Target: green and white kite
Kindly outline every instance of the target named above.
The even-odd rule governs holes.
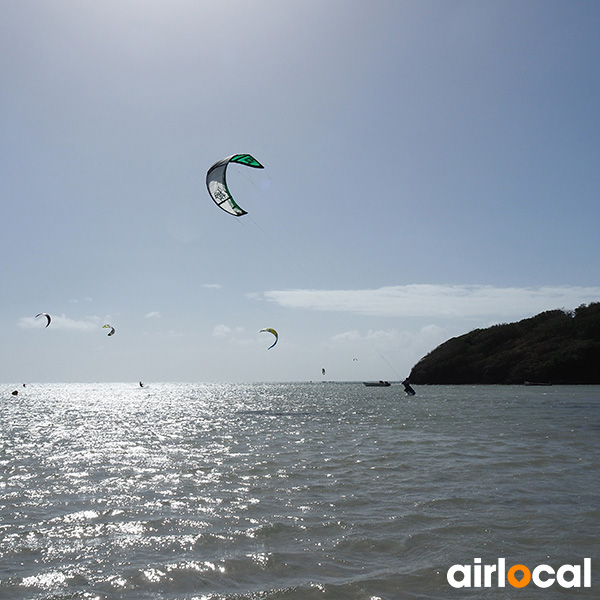
[[[226,178],[226,173],[229,163],[236,163],[255,168],[265,168],[254,158],[248,154],[236,154],[215,162],[207,172],[206,181],[209,194],[214,202],[224,211],[234,216],[242,216],[248,213],[238,205],[233,198],[227,185]]]

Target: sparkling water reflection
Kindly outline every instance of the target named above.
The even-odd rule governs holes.
[[[493,564],[499,556],[525,564],[581,562],[584,556],[597,557],[600,515],[597,507],[600,416],[600,389],[592,387],[420,387],[417,397],[405,397],[400,386],[370,389],[358,384],[274,384],[252,385],[156,384],[143,388],[128,384],[30,385],[15,399],[8,386],[0,386],[1,415],[0,597],[19,599],[95,598],[100,599],[288,599],[361,600],[419,598],[463,598],[465,591],[449,588],[445,572],[454,563],[471,563],[476,555]],[[498,589],[478,589],[476,598],[498,598]],[[577,590],[579,598],[597,598],[597,588]],[[547,589],[543,598],[563,597],[565,590]],[[519,590],[520,597],[541,597],[536,589]]]

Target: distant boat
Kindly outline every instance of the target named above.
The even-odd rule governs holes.
[[[364,385],[368,387],[388,387],[391,385],[388,381],[384,381],[380,380],[381,381],[367,381],[363,382]]]
[[[552,383],[550,382],[536,382],[524,381],[524,385],[529,386],[552,386]]]

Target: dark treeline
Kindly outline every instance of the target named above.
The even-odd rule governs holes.
[[[573,311],[551,310],[515,323],[496,325],[486,329],[478,329],[445,342],[423,358],[412,368],[409,381],[416,384],[514,384],[526,381],[559,384],[600,384],[600,302],[587,305],[583,305]]]

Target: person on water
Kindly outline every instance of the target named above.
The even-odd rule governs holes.
[[[410,385],[409,380],[407,377],[402,383],[404,386],[404,390],[407,394],[411,395],[415,395],[416,393],[412,387]]]

